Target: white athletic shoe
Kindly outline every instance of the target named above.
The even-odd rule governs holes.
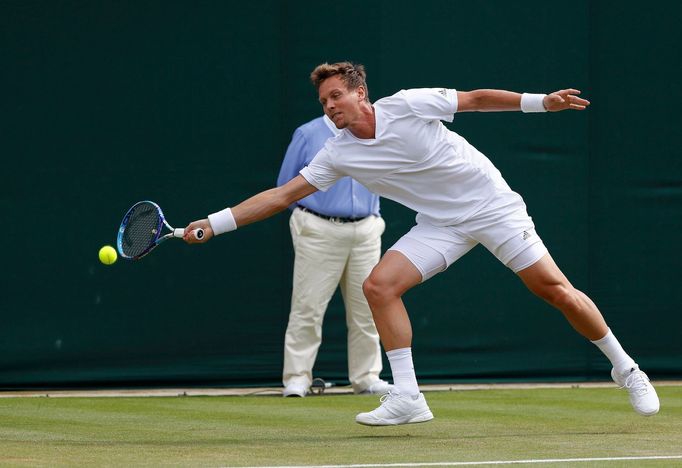
[[[647,375],[636,366],[619,375],[613,367],[611,374],[613,381],[623,389],[628,389],[631,404],[636,412],[641,415],[648,416],[654,415],[659,412],[660,405],[658,397],[654,388],[651,384]]]
[[[301,384],[289,384],[284,388],[283,393],[283,397],[305,397],[308,392],[308,387]]]
[[[378,380],[370,385],[369,387],[359,393],[362,394],[370,394],[383,395],[390,392],[394,390],[394,386],[383,380]]]
[[[361,413],[356,416],[356,422],[360,424],[371,426],[379,426],[396,425],[425,422],[433,419],[433,415],[428,406],[422,393],[415,399],[408,395],[403,395],[394,391],[392,391],[380,397],[381,405],[374,410],[366,413]]]

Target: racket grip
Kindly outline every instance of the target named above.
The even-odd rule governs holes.
[[[204,235],[204,231],[201,227],[192,231],[193,234],[196,239],[199,240],[203,239]],[[176,237],[180,238],[184,237],[185,229],[183,228],[176,228],[173,232],[173,236]]]

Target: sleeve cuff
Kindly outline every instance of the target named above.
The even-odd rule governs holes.
[[[320,191],[325,192],[327,191],[329,187],[323,187],[316,181],[315,180],[310,171],[308,167],[309,166],[306,166],[300,170],[299,173],[306,181]]]
[[[218,235],[227,232],[236,230],[237,228],[236,222],[230,208],[223,209],[224,210],[208,215],[208,219],[214,234],[214,235]]]
[[[451,89],[451,96],[450,100],[454,110],[452,111],[453,115],[457,113],[458,109],[458,97],[457,90],[453,89]]]

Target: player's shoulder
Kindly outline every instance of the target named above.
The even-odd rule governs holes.
[[[377,105],[382,105],[396,103],[405,100],[405,89],[401,89],[393,94],[382,98],[378,100],[373,104]]]
[[[432,112],[425,112],[425,110],[432,110],[435,108],[445,110],[449,113],[455,111],[457,99],[456,94],[456,90],[445,88],[411,88],[409,89],[403,89],[392,95],[377,102],[381,102],[380,106],[395,115],[406,114],[414,114],[422,116],[433,116]],[[433,118],[443,118],[440,114]]]
[[[409,88],[405,89],[402,89],[392,95],[379,99],[375,104],[386,106],[392,106],[406,104],[413,100],[426,98],[439,95],[446,96],[449,90],[442,88]]]
[[[375,101],[373,105],[377,108],[381,109],[386,112],[389,112],[395,114],[400,114],[402,110],[409,110],[409,104],[407,99],[405,95],[405,90],[399,90],[399,91],[391,95],[382,98]]]

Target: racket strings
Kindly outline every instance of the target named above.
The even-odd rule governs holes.
[[[140,204],[130,213],[122,235],[122,242],[121,244],[124,254],[130,257],[135,257],[142,254],[154,245],[161,231],[163,219],[156,206],[152,204]]]

